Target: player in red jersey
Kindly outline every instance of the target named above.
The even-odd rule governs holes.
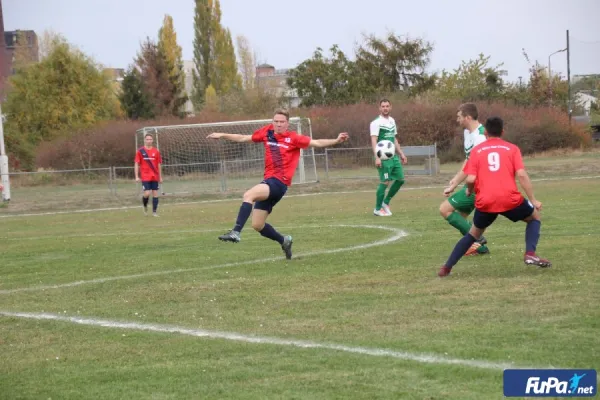
[[[468,192],[475,192],[475,212],[471,229],[456,245],[447,261],[437,274],[441,277],[449,275],[453,266],[457,263],[474,242],[480,238],[487,227],[493,223],[499,214],[514,222],[523,221],[527,223],[525,235],[526,247],[524,258],[525,264],[543,267],[551,267],[551,262],[537,256],[535,251],[539,240],[541,227],[540,214],[543,205],[535,198],[532,185],[524,166],[520,150],[517,146],[501,139],[503,132],[503,120],[497,117],[487,119],[485,126],[489,139],[475,147],[471,152],[471,156],[464,169],[467,178]],[[517,177],[528,198],[526,200],[516,187],[515,177]]]
[[[265,165],[264,180],[247,191],[243,196],[243,202],[240,208],[234,228],[226,234],[219,236],[219,240],[237,243],[241,241],[240,234],[251,213],[252,215],[252,227],[263,236],[278,242],[282,247],[287,259],[292,259],[292,237],[288,235],[284,236],[279,233],[266,221],[273,208],[282,198],[291,184],[300,156],[300,150],[309,147],[329,147],[343,142],[348,139],[348,133],[340,133],[337,139],[323,139],[315,140],[288,130],[289,124],[289,114],[287,110],[281,109],[275,112],[272,123],[258,130],[251,135],[246,135],[222,133],[212,133],[207,137],[211,139],[224,139],[240,143],[252,142],[257,143],[263,143],[265,150]]]
[[[162,183],[162,160],[159,150],[153,146],[153,136],[147,133],[144,138],[144,146],[136,151],[134,170],[136,183],[141,180],[144,192],[142,200],[145,214],[147,214],[147,208],[150,194],[152,191],[153,201],[153,216],[158,216],[157,211],[159,200],[158,195],[159,183]]]

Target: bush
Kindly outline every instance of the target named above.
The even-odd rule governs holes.
[[[202,113],[193,118],[182,119],[174,117],[154,120],[120,121],[112,121],[100,124],[94,127],[75,133],[71,137],[43,143],[38,148],[36,155],[36,167],[51,168],[56,170],[65,169],[78,169],[101,168],[113,166],[132,166],[135,154],[135,135],[137,130],[147,126],[166,125],[195,124],[202,123],[228,121],[235,119],[230,116],[218,113]]]
[[[480,113],[479,120],[483,123],[489,116],[499,116],[505,120],[505,139],[518,145],[524,154],[528,154],[559,148],[582,148],[591,146],[591,138],[585,127],[577,125],[569,126],[567,115],[555,108],[523,108],[501,104],[480,104],[479,109]],[[462,148],[462,131],[456,123],[456,113],[459,103],[434,104],[425,102],[412,102],[394,105],[391,113],[396,121],[401,145],[429,145],[437,142],[438,149],[447,161],[457,161],[463,159]],[[323,107],[300,110],[301,114],[311,118],[313,135],[318,138],[322,137],[333,138],[340,132],[346,131],[350,133],[350,147],[362,147],[370,145],[369,124],[378,114],[377,105],[369,104],[358,104],[345,107]]]
[[[145,126],[187,124],[270,118],[270,115],[242,114],[233,115],[214,112],[203,112],[193,118],[181,119],[176,118],[148,121],[112,121],[80,132],[69,138],[42,144],[36,152],[36,166],[58,169],[75,169],[133,165],[135,131]],[[522,108],[500,104],[481,104],[479,120],[483,122],[489,116],[501,116],[505,122],[506,139],[518,145],[524,154],[528,154],[561,148],[583,148],[591,145],[591,137],[584,127],[576,125],[569,127],[567,115],[556,109],[548,108]],[[392,116],[396,119],[401,145],[424,145],[437,144],[442,161],[459,161],[463,159],[462,144],[462,130],[456,125],[456,111],[459,103],[436,104],[425,102],[406,102],[393,105]],[[342,107],[321,107],[293,110],[292,115],[310,117],[314,138],[335,138],[339,132],[350,132],[350,141],[345,147],[370,147],[369,123],[378,115],[377,104],[357,104]]]

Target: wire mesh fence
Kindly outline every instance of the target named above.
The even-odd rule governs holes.
[[[141,181],[136,183],[133,166],[113,166],[115,167],[74,170],[45,170],[33,172],[9,172],[11,191],[10,210],[17,211],[100,207],[109,204],[131,204],[142,195]],[[159,191],[170,196],[181,197],[197,195],[219,195],[242,191],[263,180],[264,158],[252,158],[213,162],[163,165],[163,182]],[[356,179],[378,179],[371,148],[327,148],[318,153],[305,152],[302,159],[306,173],[304,184],[321,180]],[[439,170],[436,146],[411,146],[402,148],[410,161],[404,168],[406,175],[436,175]],[[295,175],[293,185],[303,184]]]

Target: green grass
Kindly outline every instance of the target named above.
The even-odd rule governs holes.
[[[296,255],[346,248],[389,238],[394,232],[355,226],[378,225],[404,230],[409,235],[387,245],[316,255],[300,256],[290,262],[283,260],[280,247],[247,228],[239,245],[218,242],[215,236],[231,227],[240,201],[161,206],[161,218],[144,217],[140,209],[3,219],[0,297],[0,311],[46,313],[219,331],[429,354],[445,357],[543,367],[599,368],[600,286],[597,205],[600,192],[599,179],[535,182],[536,196],[544,203],[542,235],[538,251],[555,265],[548,271],[523,266],[524,226],[499,219],[486,234],[492,255],[462,259],[451,276],[440,280],[435,274],[460,236],[436,212],[442,198],[439,189],[403,190],[392,202],[393,218],[373,217],[374,193],[332,194],[288,198],[278,205],[269,222],[294,236]],[[305,399],[502,399],[502,371],[457,365],[431,364],[322,349],[309,349],[74,324],[67,322],[0,317],[0,398],[45,399],[148,399],[262,399],[266,398]],[[6,293],[7,290],[181,269],[185,271],[51,289]],[[527,166],[540,177],[554,177],[553,165],[563,165],[564,175],[576,174],[565,166],[578,170],[577,159],[570,163],[560,161],[530,160]],[[597,159],[587,165],[594,172]],[[230,264],[255,260],[242,265]]]

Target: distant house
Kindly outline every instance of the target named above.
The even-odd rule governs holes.
[[[298,95],[296,90],[290,88],[287,83],[287,79],[289,75],[289,69],[277,69],[273,66],[268,64],[262,64],[256,67],[256,77],[257,85],[271,92],[276,96],[286,100],[289,107],[299,107],[301,100]]]
[[[589,116],[590,114],[592,103],[599,105],[598,98],[582,91],[574,94],[574,103],[578,106],[582,108],[585,116]]]

